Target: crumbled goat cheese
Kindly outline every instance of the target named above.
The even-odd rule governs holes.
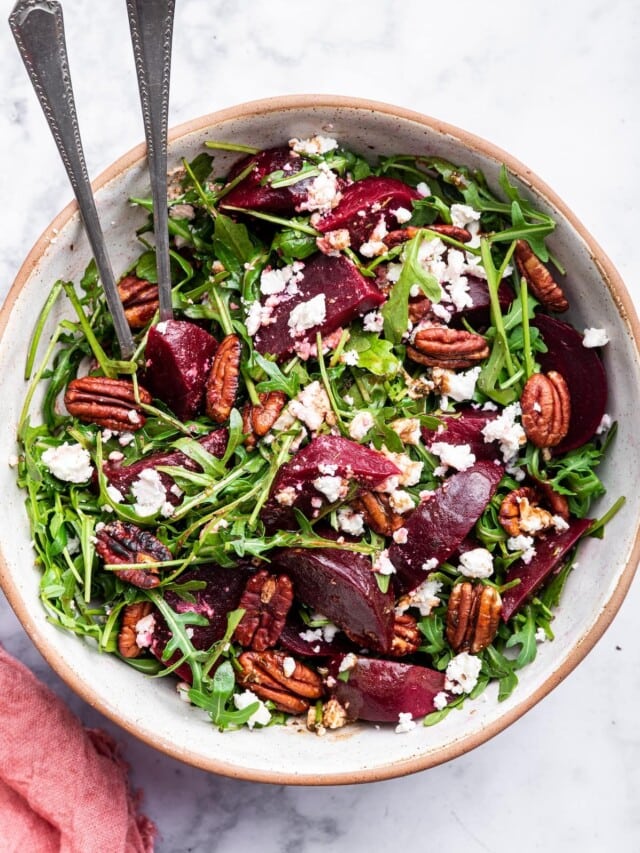
[[[357,664],[357,658],[354,653],[350,652],[344,656],[339,665],[338,670],[340,672],[346,672],[354,668]]]
[[[319,473],[322,474],[333,476],[336,474],[338,468],[337,464],[319,463],[318,468]]]
[[[257,701],[258,707],[245,723],[252,730],[256,724],[265,726],[271,721],[271,714],[262,700],[260,700],[251,690],[247,690],[239,694],[234,694],[233,698],[235,707],[239,710],[243,710]]]
[[[305,387],[289,405],[288,410],[294,417],[301,421],[312,431],[316,431],[324,422],[327,416],[331,411],[331,404],[326,391],[320,381],[316,380]],[[283,428],[277,421],[272,428],[276,431]]]
[[[411,607],[417,608],[422,616],[429,616],[434,608],[440,605],[440,600],[438,593],[442,587],[442,583],[438,581],[427,578],[413,591],[400,599],[396,608],[396,613],[401,614]],[[437,560],[434,560],[435,565],[430,566],[429,570],[433,569],[437,564]]]
[[[419,183],[416,187],[417,193],[423,197],[427,197],[432,195],[432,191],[427,183],[423,181]]]
[[[321,293],[309,300],[298,304],[291,311],[288,321],[288,325],[291,332],[294,337],[299,337],[306,331],[314,327],[322,324],[326,318],[326,298],[324,293]]]
[[[122,461],[124,458],[124,454],[119,451],[111,451],[108,455],[109,461],[116,462]]]
[[[369,236],[369,240],[361,245],[359,250],[361,255],[368,258],[372,258],[379,255],[385,254],[388,250],[388,248],[384,241],[384,237],[386,237],[388,233],[384,216],[381,216],[378,222]]]
[[[183,493],[183,491],[175,482],[170,488],[169,490],[171,494],[178,498],[182,497]]]
[[[118,441],[119,445],[124,447],[129,445],[135,441],[135,434],[131,432],[124,432],[119,436]]]
[[[395,733],[407,733],[415,729],[417,724],[413,719],[412,713],[408,712],[400,712],[398,716],[398,723],[395,728]]]
[[[419,482],[421,476],[424,463],[421,461],[415,461],[405,454],[389,451],[384,444],[380,450],[388,459],[394,463],[401,473],[398,479],[398,485],[411,486]]]
[[[276,502],[282,506],[293,506],[295,502],[297,495],[296,489],[292,486],[289,486],[282,489],[274,495]]]
[[[372,311],[364,315],[363,322],[363,330],[367,332],[379,333],[383,330],[384,320],[382,314],[377,311]]]
[[[406,491],[398,489],[390,494],[389,499],[389,504],[394,511],[400,515],[407,513],[415,507],[415,502],[412,496]]]
[[[399,279],[401,272],[402,272],[403,264],[399,263],[388,263],[386,273],[386,278],[389,283],[396,283]],[[423,291],[418,284],[418,291],[417,295]]]
[[[557,533],[563,532],[569,529],[569,525],[567,521],[559,515],[552,515],[552,523],[555,530]]]
[[[442,691],[434,696],[433,702],[435,709],[439,711],[444,709],[448,703],[448,697],[446,692]]]
[[[401,527],[393,532],[392,537],[394,541],[399,544],[405,544],[408,540],[408,531],[406,527]]]
[[[294,658],[288,656],[283,659],[282,665],[282,670],[285,677],[290,678],[293,674],[296,668],[296,662]]]
[[[288,144],[293,151],[299,154],[321,155],[336,149],[339,143],[335,139],[319,135],[314,136],[306,139],[294,138],[290,139]]]
[[[377,555],[373,563],[373,571],[383,575],[390,575],[395,573],[397,570],[389,558],[387,548]]]
[[[72,483],[84,483],[92,476],[93,470],[90,454],[80,444],[64,442],[62,445],[49,448],[42,454],[42,461],[49,471],[60,480]]]
[[[485,548],[479,547],[461,554],[459,562],[459,570],[462,575],[473,578],[489,578],[493,573],[494,566],[492,554]]]
[[[505,463],[510,463],[517,455],[520,447],[526,443],[526,435],[520,423],[515,420],[521,416],[521,408],[519,403],[511,403],[496,418],[488,422],[482,430],[485,443],[498,441]]]
[[[125,499],[122,493],[116,486],[109,484],[106,488],[106,493],[114,503],[120,503]]]
[[[398,208],[390,211],[394,216],[399,224],[403,224],[407,222],[411,219],[412,215],[411,211],[403,207]]]
[[[421,430],[419,418],[401,418],[394,421],[390,424],[391,429],[397,434],[404,444],[415,446],[419,445],[421,438]]]
[[[455,694],[470,693],[476,685],[480,673],[482,662],[480,658],[467,652],[462,652],[451,659],[446,669],[445,686],[445,690]]]
[[[596,434],[600,435],[604,433],[610,429],[612,424],[612,420],[609,414],[605,413],[602,418],[596,430]]]
[[[361,441],[374,425],[375,421],[371,413],[367,411],[363,411],[357,413],[352,420],[349,426],[349,434],[355,441]]]
[[[434,367],[432,371],[432,378],[438,391],[442,394],[453,399],[455,402],[463,402],[472,399],[475,392],[477,380],[479,376],[481,368],[475,367],[465,371],[459,372],[452,371],[445,368]]]
[[[340,358],[340,362],[348,366],[357,366],[359,359],[359,355],[357,351],[353,349],[344,352]]]
[[[191,685],[186,682],[178,682],[176,686],[176,690],[180,699],[186,703],[191,704],[189,696],[189,690],[191,689]]]
[[[135,626],[136,638],[136,645],[140,648],[148,648],[151,644],[155,629],[155,615],[152,613],[138,620]]]
[[[348,491],[348,481],[343,480],[341,476],[329,476],[325,475],[317,478],[312,481],[313,486],[326,497],[329,503],[333,503],[345,497]]]
[[[72,556],[80,552],[80,539],[77,537],[72,537],[67,540],[66,550],[70,556]]]
[[[261,273],[260,282],[260,287],[261,293],[267,296],[279,294],[286,292],[292,295],[298,292],[297,284],[303,279],[304,275],[303,271],[304,267],[303,263],[297,261],[292,264],[278,269],[266,269]]]
[[[609,342],[609,338],[607,332],[604,328],[585,328],[584,333],[583,341],[582,343],[585,348],[592,348],[601,347],[605,345]]]
[[[327,212],[337,205],[342,197],[342,195],[338,188],[338,176],[324,163],[319,163],[318,168],[320,173],[313,180],[308,187],[307,192],[307,197],[304,202],[299,205],[299,211],[316,211],[320,213]]]
[[[140,516],[147,516],[152,515],[159,511],[163,507],[166,502],[166,490],[159,474],[154,468],[145,468],[140,473],[138,479],[133,482],[131,486],[131,492],[135,498],[134,511]]]
[[[165,334],[168,327],[168,321],[161,321],[156,324],[155,329],[158,334],[163,335]]]
[[[434,442],[430,448],[430,452],[439,457],[442,464],[435,470],[439,473],[446,473],[446,469],[450,467],[460,471],[464,471],[473,466],[476,461],[475,454],[471,453],[471,448],[469,444],[463,444],[455,445],[444,442]]]
[[[509,551],[522,551],[521,560],[528,565],[536,554],[536,550],[534,546],[534,537],[521,534],[515,537],[511,537],[507,539],[506,546]]]
[[[537,628],[534,636],[536,643],[543,643],[547,641],[547,635],[545,629],[541,626]]]
[[[185,203],[173,205],[169,208],[169,216],[173,219],[181,219],[192,220],[195,216],[195,210],[193,206]]]
[[[346,229],[337,229],[332,231],[326,232],[321,236],[316,239],[316,244],[319,250],[325,254],[337,256],[340,252],[350,247],[350,232]]]
[[[321,628],[317,628],[315,629],[306,629],[305,631],[299,632],[299,637],[304,641],[311,644],[322,641],[324,637],[323,632]]]
[[[481,215],[479,211],[474,210],[471,206],[462,204],[452,204],[450,210],[452,224],[457,227],[465,228],[472,223],[479,221]]]
[[[364,519],[363,514],[357,513],[350,508],[345,507],[338,510],[337,517],[338,526],[340,530],[350,535],[356,536],[360,536],[364,534]]]

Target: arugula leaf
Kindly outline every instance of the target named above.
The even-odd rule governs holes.
[[[393,352],[393,345],[390,341],[379,338],[376,334],[352,329],[348,345],[345,349],[345,356],[351,351],[358,353],[357,367],[364,369],[377,376],[393,376],[401,370],[403,364]]]
[[[511,648],[515,646],[520,646],[520,650],[514,664],[514,668],[521,668],[535,659],[537,652],[537,644],[535,636],[537,627],[532,608],[530,605],[525,610],[524,614],[520,614],[516,617],[515,622],[518,626],[506,642],[506,647]]]
[[[218,212],[215,221],[213,243],[214,252],[222,263],[227,269],[240,275],[244,272],[244,265],[250,262],[256,252],[254,245],[249,235],[247,227],[242,223],[234,222],[230,217]]]
[[[290,228],[284,228],[276,233],[272,242],[271,249],[288,264],[292,263],[295,260],[303,260],[318,251],[315,237]]]

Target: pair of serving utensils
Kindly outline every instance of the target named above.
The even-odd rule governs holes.
[[[9,18],[9,23],[24,63],[54,138],[74,191],[113,320],[122,358],[127,359],[133,355],[134,343],[119,295],[98,216],[87,170],[80,134],[68,62],[62,8],[57,0],[18,0]],[[171,49],[175,0],[126,0],[143,116],[152,193],[160,320],[172,319],[167,199],[167,135]]]

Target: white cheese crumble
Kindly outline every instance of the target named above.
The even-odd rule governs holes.
[[[324,422],[327,416],[331,411],[331,404],[326,391],[320,381],[316,380],[305,387],[289,405],[288,410],[294,417],[301,421],[312,431],[316,431]],[[282,426],[277,422],[273,427],[275,431],[289,426]]]
[[[480,212],[468,205],[462,204],[452,204],[450,210],[452,224],[457,227],[464,228],[471,224],[480,220]]]
[[[373,563],[373,571],[383,575],[390,575],[396,573],[396,568],[389,558],[387,549],[383,549],[376,557]]]
[[[604,433],[610,429],[612,424],[612,419],[609,414],[605,413],[602,417],[600,422],[596,430],[596,434],[600,435]]]
[[[342,196],[338,188],[338,176],[324,163],[318,164],[319,174],[313,180],[308,187],[307,192],[307,197],[304,202],[299,205],[298,211],[316,211],[320,213],[327,212],[337,205]]]
[[[357,441],[361,441],[374,425],[374,419],[371,413],[367,411],[363,411],[357,413],[352,420],[349,426],[349,433],[350,437]]]
[[[511,403],[496,418],[488,422],[482,430],[485,443],[498,441],[505,463],[510,463],[516,457],[521,446],[526,443],[526,435],[521,425],[517,420],[521,414],[521,408],[519,403]]]
[[[537,628],[534,636],[537,643],[543,643],[547,641],[547,636],[544,628],[541,626]]]
[[[455,445],[445,442],[434,442],[430,448],[430,452],[437,456],[440,460],[442,464],[433,471],[436,476],[440,476],[444,474],[448,468],[453,468],[459,471],[464,471],[471,467],[475,464],[476,460],[475,454],[471,453],[471,448],[469,444],[463,444]]]
[[[295,502],[297,495],[296,489],[292,486],[287,486],[276,493],[274,497],[275,497],[276,502],[282,506],[293,506]]]
[[[363,330],[367,332],[379,333],[383,330],[384,320],[382,314],[377,311],[372,311],[364,315],[363,322]]]
[[[296,666],[296,662],[294,658],[288,656],[284,658],[282,665],[282,670],[285,677],[290,678],[293,674],[295,670]]]
[[[345,507],[338,510],[337,517],[338,526],[340,530],[350,535],[356,536],[360,536],[364,534],[364,519],[363,514],[356,512],[350,508]]]
[[[151,644],[153,638],[155,627],[155,617],[153,613],[151,613],[137,621],[135,626],[136,638],[136,645],[140,648],[148,648]]]
[[[323,475],[313,480],[312,483],[316,490],[322,493],[331,504],[345,497],[348,491],[348,482],[339,476],[333,476]]]
[[[298,292],[297,283],[303,279],[303,274],[304,264],[297,261],[292,264],[278,269],[266,269],[261,273],[260,282],[260,290],[262,294],[269,296],[283,293],[285,291],[292,295]]]
[[[120,503],[125,499],[122,493],[116,486],[109,484],[106,488],[106,492],[110,499],[115,503]]]
[[[405,454],[389,451],[384,444],[380,451],[392,462],[393,462],[400,471],[400,475],[398,479],[398,485],[411,486],[417,484],[421,478],[424,463],[421,461],[415,461]]]
[[[438,594],[442,587],[442,582],[428,578],[413,591],[399,600],[395,611],[400,615],[411,607],[417,608],[422,616],[429,616],[434,608],[440,605],[440,600]],[[437,560],[433,560],[434,565],[430,565],[429,570],[431,570],[437,566]]]
[[[322,324],[326,318],[326,298],[324,293],[315,295],[311,300],[300,303],[293,308],[288,319],[288,325],[291,332],[294,337],[299,337],[306,331],[314,327]]]
[[[509,551],[522,551],[521,560],[528,565],[536,554],[536,550],[534,546],[534,537],[521,534],[515,537],[511,537],[507,539],[506,546]]]
[[[400,418],[390,423],[391,429],[395,432],[404,443],[413,446],[419,445],[421,438],[421,433],[420,422],[418,418]]]
[[[434,696],[433,702],[435,709],[439,711],[444,709],[448,703],[448,697],[446,692],[442,691]]]
[[[131,492],[135,498],[134,511],[140,516],[148,516],[154,514],[163,508],[166,502],[166,491],[161,479],[160,474],[154,468],[145,468],[140,473],[139,478],[132,483],[131,488]]]
[[[412,215],[411,211],[403,207],[398,207],[397,209],[389,211],[394,215],[396,219],[399,224],[403,224],[407,222],[411,219]]]
[[[187,704],[191,704],[189,696],[189,690],[191,689],[191,685],[186,682],[178,682],[176,685],[176,691],[180,699]]]
[[[271,714],[263,702],[251,690],[247,690],[239,694],[234,694],[233,698],[235,706],[238,710],[242,710],[258,701],[258,708],[249,718],[245,724],[251,729],[256,725],[265,726],[271,721]]]
[[[432,191],[427,183],[423,181],[419,183],[416,187],[417,193],[423,197],[427,197],[432,195]]]
[[[461,372],[457,372],[444,368],[435,367],[432,371],[432,378],[438,391],[442,394],[453,399],[455,402],[463,402],[472,399],[475,392],[477,380],[479,376],[481,368],[475,367]]]
[[[467,652],[462,652],[451,659],[446,669],[445,688],[448,691],[455,694],[469,693],[473,690],[477,683],[481,668],[482,663],[479,657],[472,655]]]
[[[582,343],[585,348],[592,348],[601,347],[605,345],[609,342],[609,338],[607,332],[604,328],[586,328],[584,331],[584,335]]]
[[[322,629],[320,628],[313,629],[309,628],[304,631],[299,632],[299,637],[304,641],[311,644],[316,643],[324,638]]]
[[[350,652],[344,656],[339,665],[338,670],[340,672],[345,672],[349,671],[354,668],[357,664],[357,658],[354,653]]]
[[[394,541],[399,544],[405,544],[408,540],[408,531],[406,527],[401,527],[393,532],[392,537]]]
[[[119,435],[118,442],[120,446],[127,446],[135,441],[135,437],[134,433],[130,432],[124,432]]]
[[[64,442],[62,445],[49,448],[42,454],[42,461],[49,471],[60,480],[72,483],[84,483],[92,476],[93,470],[90,454],[80,444]]]
[[[348,366],[358,366],[359,357],[358,353],[355,349],[351,349],[344,352],[340,358],[340,362]]]
[[[489,578],[493,573],[494,566],[492,554],[485,548],[479,547],[461,554],[459,562],[459,570],[462,575],[473,578]]]
[[[359,251],[364,257],[371,258],[384,254],[389,250],[384,240],[388,233],[384,215],[381,215],[376,225],[369,236],[369,240],[361,245]]]
[[[416,728],[416,723],[413,719],[412,713],[408,712],[400,712],[398,716],[398,723],[395,728],[395,732],[400,734],[409,732]]]
[[[407,513],[415,507],[415,502],[412,496],[406,491],[398,489],[390,494],[389,499],[389,504],[394,511],[400,515]]]
[[[320,135],[315,135],[307,139],[293,138],[289,140],[289,145],[292,150],[298,154],[321,155],[336,149],[338,146],[338,140]]]

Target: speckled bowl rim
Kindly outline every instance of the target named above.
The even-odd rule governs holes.
[[[399,777],[435,766],[460,756],[487,741],[517,720],[566,678],[594,646],[609,626],[626,596],[640,559],[640,517],[636,521],[636,532],[626,565],[608,600],[594,623],[576,644],[564,662],[523,702],[480,731],[458,739],[437,752],[359,771],[308,775],[246,769],[188,750],[175,750],[167,740],[140,733],[135,725],[122,720],[81,681],[64,659],[51,650],[12,581],[4,556],[0,549],[0,583],[15,613],[33,642],[52,668],[80,697],[131,734],[154,748],[195,767],[238,779],[278,784],[319,785],[348,784],[377,781]],[[303,109],[345,108],[382,114],[415,123],[450,137],[498,162],[502,162],[528,186],[537,192],[566,218],[588,246],[593,260],[623,321],[629,329],[637,351],[640,350],[640,324],[631,298],[617,270],[588,231],[550,187],[521,162],[497,146],[467,131],[409,109],[371,100],[347,96],[306,94],[274,97],[247,102],[196,118],[173,128],[169,135],[171,141],[222,122],[275,112]],[[50,223],[26,257],[0,311],[0,340],[3,335],[19,293],[38,265],[49,244],[47,236],[62,228],[77,211],[77,203],[71,202]],[[145,155],[145,145],[140,144],[115,161],[91,184],[96,191],[142,160]]]

